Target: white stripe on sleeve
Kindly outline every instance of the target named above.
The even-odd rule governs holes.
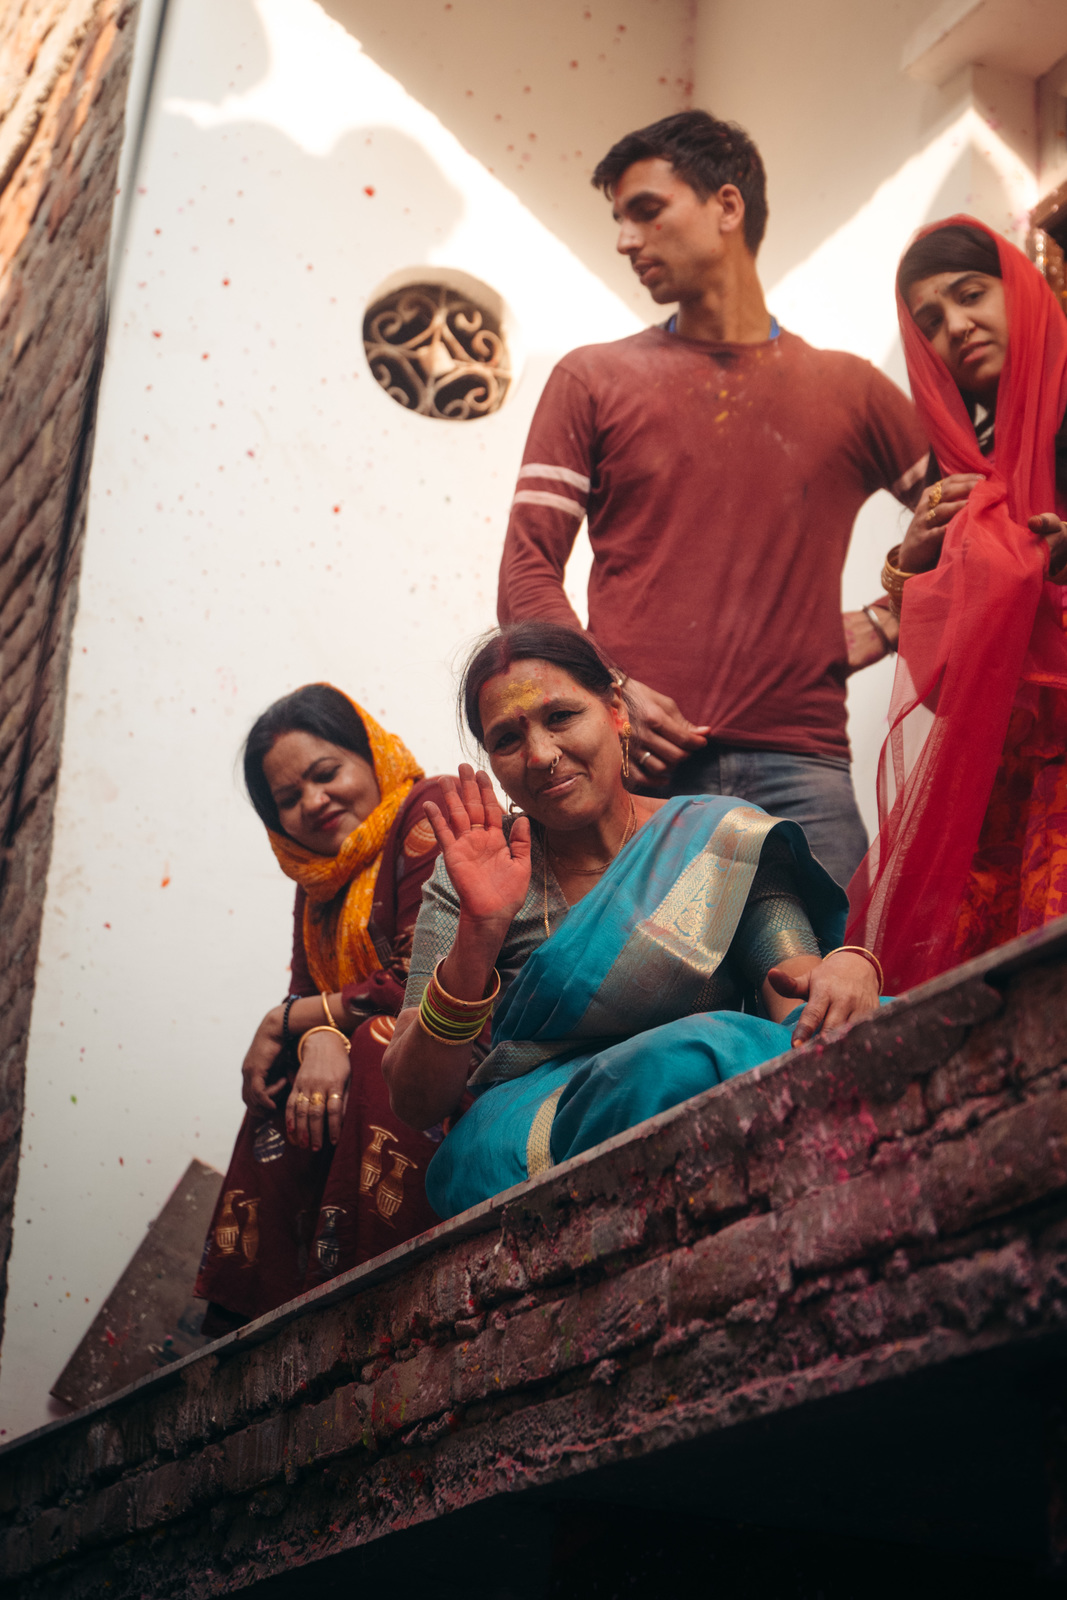
[[[580,519],[585,515],[584,505],[577,501],[550,492],[523,490],[514,495],[513,506],[524,504],[546,506],[569,513]]]
[[[565,467],[536,463],[531,463],[521,466],[519,478],[530,477],[566,483],[586,493],[590,490],[590,478]]]

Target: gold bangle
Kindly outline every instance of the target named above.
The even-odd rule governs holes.
[[[325,1015],[327,1020],[326,1025],[330,1027],[336,1028],[337,1024],[329,1008],[326,992],[322,992],[320,997]]]
[[[855,953],[864,957],[875,969],[878,979],[878,992],[880,997],[884,988],[884,974],[880,962],[874,953],[864,947],[856,946],[840,946],[827,953],[827,958],[836,953]]]
[[[461,1000],[453,996],[443,988],[438,975],[440,967],[446,958],[442,958],[436,965],[431,982],[436,984],[442,996],[449,1004],[457,1009],[473,1012],[493,1003],[499,995],[501,986],[501,978],[498,970],[494,967],[495,984],[491,992],[478,1000],[472,1001]]]
[[[901,602],[905,584],[909,578],[918,575],[901,569],[895,564],[899,559],[901,546],[897,545],[888,552],[881,576],[882,589],[888,594],[890,601],[890,609],[895,616],[899,618],[901,613]]]
[[[302,1064],[302,1054],[305,1043],[314,1034],[324,1032],[331,1032],[341,1038],[347,1050],[350,1042],[347,1036],[338,1028],[332,1024],[328,1026],[324,1024],[315,1026],[303,1033],[297,1048],[298,1063]]]

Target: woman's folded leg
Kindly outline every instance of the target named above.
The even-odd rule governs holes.
[[[685,1017],[594,1052],[547,1063],[522,1077],[486,1088],[444,1141],[427,1174],[427,1195],[437,1214],[448,1218],[709,1088],[791,1049],[791,1028],[741,1013],[720,1012]]]
[[[614,1044],[589,1057],[570,1079],[557,1103],[550,1139],[552,1162],[562,1162],[728,1079],[791,1050],[790,1028],[748,1014],[725,1011],[687,1016]]]

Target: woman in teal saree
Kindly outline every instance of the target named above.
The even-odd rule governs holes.
[[[396,1114],[416,1128],[453,1117],[469,1086],[474,1103],[455,1121],[429,1167],[426,1192],[439,1215],[451,1216],[831,1027],[842,1025],[878,1007],[877,970],[865,951],[835,949],[848,908],[844,894],[811,855],[800,827],[728,798],[705,796],[658,800],[630,795],[624,784],[629,726],[621,688],[588,637],[551,623],[529,621],[494,635],[467,667],[464,696],[468,724],[489,755],[494,774],[522,815],[505,819],[487,774],[461,766],[458,784],[445,779],[446,808],[426,807],[443,855],[427,884],[415,935],[405,1007],[382,1065]],[[479,1037],[496,1001],[490,1042]]]

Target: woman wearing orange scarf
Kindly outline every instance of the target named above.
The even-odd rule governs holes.
[[[283,872],[297,883],[291,992],[260,1023],[243,1066],[245,1116],[207,1238],[195,1293],[210,1302],[204,1330],[218,1335],[436,1224],[422,1182],[437,1140],[406,1128],[392,1113],[379,1066],[403,999],[414,922],[438,850],[422,806],[426,799],[441,801],[436,780],[427,780],[404,744],[340,691],[322,683],[306,686],[272,705],[254,724],[243,751],[246,786]]]

